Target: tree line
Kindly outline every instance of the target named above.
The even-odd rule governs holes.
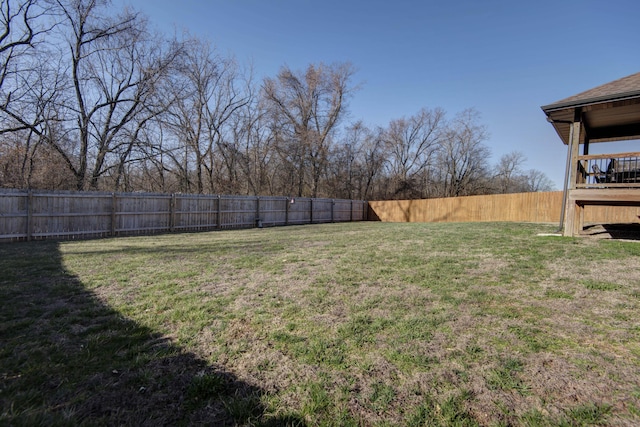
[[[553,188],[549,179],[537,170],[522,171],[525,158],[519,151],[503,155],[498,164],[491,165],[487,131],[477,111],[469,109],[449,117],[441,108],[424,108],[410,116],[391,120],[387,126],[369,127],[362,120],[348,121],[348,105],[357,90],[354,67],[350,63],[312,64],[302,71],[283,66],[275,76],[257,79],[252,69],[215,50],[208,41],[188,35],[173,38],[153,32],[145,15],[126,8],[116,14],[106,0],[0,0],[0,187],[22,188],[299,196],[348,198],[364,200],[441,197],[546,190]]]

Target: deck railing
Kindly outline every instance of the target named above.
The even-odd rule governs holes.
[[[640,152],[631,152],[629,153],[603,154],[578,156],[577,171],[575,188],[632,188],[636,187],[640,188]]]

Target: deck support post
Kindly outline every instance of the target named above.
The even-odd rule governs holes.
[[[579,119],[571,123],[571,136],[568,149],[570,150],[571,155],[569,185],[569,192],[575,190],[579,171],[578,166],[578,162],[580,139],[581,123]],[[576,228],[580,223],[576,217],[577,214],[581,215],[582,213],[575,202],[571,197],[567,197],[566,206],[566,210],[567,214],[565,218],[564,231],[564,236],[573,237],[578,231]]]

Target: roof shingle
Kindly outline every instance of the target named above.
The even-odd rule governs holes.
[[[640,72],[639,72],[599,86],[572,96],[561,100],[541,108],[546,111],[552,109],[595,102],[602,102],[635,95],[640,95]]]

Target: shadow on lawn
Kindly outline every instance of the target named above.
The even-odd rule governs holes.
[[[583,233],[588,236],[603,238],[640,241],[640,224],[636,223],[627,223],[625,224],[598,224],[586,226]]]
[[[266,416],[261,400],[264,390],[241,381],[231,373],[208,364],[196,356],[173,344],[159,334],[128,319],[102,302],[76,278],[65,270],[57,243],[53,242],[0,244],[0,424],[19,425],[53,424],[164,425],[304,425],[303,419],[294,415],[279,418]]]

